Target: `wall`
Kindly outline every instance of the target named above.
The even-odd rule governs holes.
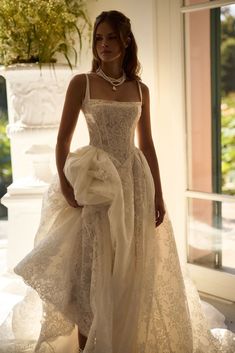
[[[186,261],[186,206],[184,193],[186,188],[186,153],[185,144],[186,140],[185,129],[184,75],[184,59],[183,55],[184,51],[183,44],[183,29],[182,16],[180,13],[181,0],[167,0],[165,1],[157,0],[157,16],[156,21],[157,43],[157,56],[156,60],[157,66],[157,114],[159,122],[158,127],[159,132],[156,137],[158,140],[159,147],[158,151],[162,177],[165,192],[165,196],[173,226],[178,249],[182,263]]]
[[[186,179],[186,161],[185,106],[184,93],[185,89],[184,84],[184,57],[183,34],[183,19],[180,12],[181,0],[156,0],[156,16],[155,20],[156,42],[156,56],[155,60],[156,80],[156,112],[157,120],[152,122],[155,129],[154,136],[156,142],[163,186],[166,202],[175,233],[175,237],[180,257],[182,263],[186,261],[186,205],[185,201]]]

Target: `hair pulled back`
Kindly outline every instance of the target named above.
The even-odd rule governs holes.
[[[100,65],[100,60],[97,54],[96,47],[96,34],[98,26],[103,22],[107,22],[113,29],[119,38],[122,49],[125,53],[123,61],[123,70],[125,71],[127,78],[132,79],[140,79],[139,74],[141,67],[137,55],[137,45],[133,34],[131,28],[130,19],[126,17],[123,13],[118,11],[112,10],[110,11],[104,11],[96,18],[93,31],[92,52],[93,50],[92,72],[96,72]],[[125,49],[125,44],[128,40],[128,45]]]

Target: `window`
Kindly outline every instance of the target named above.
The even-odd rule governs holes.
[[[185,5],[196,5],[183,7],[185,30],[185,44],[187,120],[187,154],[188,176],[188,189],[186,193],[188,209],[187,233],[188,263],[231,274],[235,274],[235,261],[234,257],[235,251],[235,4],[223,6],[218,6],[218,0],[215,8],[213,2],[204,3],[200,8],[201,1],[186,0]]]

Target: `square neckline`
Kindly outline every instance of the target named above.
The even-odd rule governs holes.
[[[96,98],[89,98],[89,101],[104,102],[117,103],[126,104],[130,103],[135,104],[142,104],[142,102],[140,101],[121,101],[108,99]]]
[[[86,88],[85,97],[85,101],[98,102],[112,103],[125,104],[140,104],[142,105],[142,91],[139,82],[136,80],[138,86],[140,98],[141,100],[139,101],[122,101],[111,99],[95,98],[91,98],[90,95],[90,89],[89,74],[86,73],[85,75],[86,77]]]

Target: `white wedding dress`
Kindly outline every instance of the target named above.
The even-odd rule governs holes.
[[[91,143],[68,155],[64,169],[65,174],[74,189],[76,199],[84,208],[74,209],[67,204],[60,190],[59,180],[56,176],[44,198],[40,226],[35,238],[35,247],[14,269],[43,301],[43,314],[41,322],[41,330],[34,352],[74,353],[78,351],[77,326],[88,339],[84,353],[199,353],[234,352],[223,340],[214,337],[209,329],[201,307],[196,289],[182,274],[171,225],[167,214],[162,225],[155,229],[154,198],[154,185],[149,166],[143,154],[134,144],[134,132],[141,113],[141,102],[121,102],[90,98],[89,75],[87,75],[87,89],[82,109],[86,119]],[[63,348],[60,338],[64,337]]]

